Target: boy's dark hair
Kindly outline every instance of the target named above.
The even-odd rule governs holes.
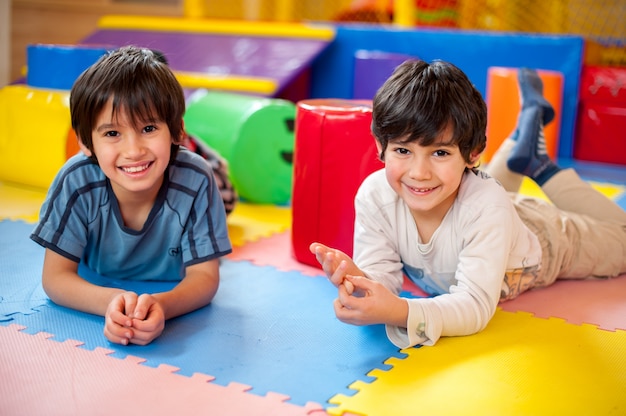
[[[126,46],[107,53],[81,74],[75,82],[70,93],[71,124],[77,135],[84,145],[93,152],[92,132],[97,118],[109,100],[112,99],[113,115],[126,110],[133,124],[138,125],[155,119],[167,123],[173,142],[171,148],[170,162],[174,159],[184,134],[182,119],[185,111],[185,100],[182,88],[168,66],[159,55],[148,49],[131,46]]]
[[[486,145],[486,134],[487,112],[486,105],[480,93],[461,70],[452,64],[437,60],[430,63],[419,60],[408,60],[397,67],[391,76],[380,88],[373,99],[372,133],[382,146],[380,158],[384,159],[384,153],[390,141],[399,139],[405,142],[417,141],[422,146],[432,145],[449,124],[453,131],[452,144],[457,144],[466,162],[471,163],[470,154],[475,151],[482,152]]]

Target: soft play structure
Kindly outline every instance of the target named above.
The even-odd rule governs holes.
[[[268,107],[293,107],[302,99],[371,99],[377,89],[399,63],[408,58],[448,60],[463,69],[486,99],[489,111],[488,144],[484,157],[487,163],[495,147],[513,130],[519,103],[515,85],[516,69],[525,66],[538,69],[544,80],[547,97],[557,110],[556,120],[545,129],[549,154],[564,159],[576,159],[622,164],[625,145],[619,127],[623,121],[623,70],[583,67],[585,40],[581,37],[456,31],[441,29],[378,26],[361,24],[333,25],[250,22],[222,22],[203,19],[126,16],[105,16],[93,33],[71,48],[54,44],[55,51],[34,47],[29,50],[27,79],[0,90],[0,115],[5,121],[0,128],[0,179],[45,188],[59,166],[76,147],[67,116],[67,92],[76,76],[102,49],[131,44],[157,49],[164,53],[189,98],[198,90],[239,94],[247,104],[233,110],[228,120],[238,120],[239,126],[225,125],[221,134],[197,134],[207,145],[219,147],[236,173],[232,179],[241,189],[240,195],[251,202],[289,204],[292,182],[284,164],[292,146],[282,142],[275,151],[278,173],[267,163],[263,172],[274,181],[282,180],[280,187],[265,180],[264,186],[243,185],[263,176],[238,166],[252,167],[250,163],[237,160],[247,156],[234,149],[245,142],[248,149],[255,143],[257,155],[264,154],[265,143],[274,143],[283,134],[290,135],[282,114],[275,123],[281,133],[255,140],[239,138],[238,133],[257,115],[245,114],[244,108],[257,108],[260,113],[269,114]],[[208,107],[209,96],[189,104],[194,116],[187,116],[187,123],[197,129],[203,116],[197,113],[200,106]],[[48,130],[45,138],[31,120],[46,120]],[[613,146],[615,151],[605,152],[599,147],[598,136]],[[291,105],[285,102],[267,104],[266,98],[290,101]],[[48,53],[66,53],[53,59]],[[220,106],[215,100],[211,109]],[[250,104],[258,98],[259,105]]]
[[[334,29],[325,25],[312,25],[283,23],[243,22],[224,22],[208,20],[158,17],[105,16],[100,20],[96,31],[81,41],[83,45],[109,45],[117,47],[129,44],[149,47],[163,52],[182,85],[189,88],[206,88],[246,93],[264,96],[280,96],[292,81],[307,69],[314,58],[322,52],[334,38]]]
[[[400,54],[412,56],[428,61],[442,59],[453,63],[465,72],[480,92],[486,97],[489,67],[517,68],[525,67],[558,72],[563,75],[562,108],[557,153],[560,158],[572,158],[573,144],[580,83],[580,73],[584,56],[584,38],[574,36],[548,36],[517,33],[499,33],[495,35],[485,32],[467,32],[437,29],[427,29],[389,28],[371,25],[355,24],[337,27],[335,41],[313,62],[311,98],[340,98],[349,99],[353,97],[353,83],[344,80],[354,80],[355,54],[360,50],[383,51],[390,54]],[[516,97],[510,97],[511,105],[516,105]]]
[[[319,25],[246,23],[237,25],[201,20],[184,20],[173,18],[131,18],[123,16],[110,16],[102,19],[98,30],[78,45],[33,45],[28,48],[27,78],[0,90],[0,119],[5,120],[0,127],[0,180],[43,188],[47,187],[65,160],[77,151],[76,138],[70,126],[69,109],[69,90],[78,75],[108,50],[129,44],[147,47],[163,52],[188,98],[188,112],[185,117],[186,126],[193,135],[225,157],[230,166],[232,180],[240,197],[246,201],[264,204],[288,204],[291,200],[295,105],[293,101],[277,97],[284,95],[294,100],[308,96],[308,72],[311,61],[334,39],[334,29]]]
[[[351,255],[353,246],[352,238],[354,226],[354,197],[361,182],[369,174],[383,166],[377,155],[373,137],[370,131],[372,116],[371,102],[364,100],[351,100],[314,99],[300,101],[297,106],[295,155],[294,166],[294,191],[292,205],[293,218],[292,227],[292,241],[294,257],[303,263],[320,267],[307,248],[314,240],[339,249]]]
[[[219,153],[229,162],[229,169],[233,184],[240,197],[249,201],[282,205],[291,201],[293,158],[295,106],[292,102],[281,99],[260,97],[217,91],[199,90],[189,98],[186,113],[184,117],[185,127],[188,132]]]
[[[107,51],[99,46],[55,45],[33,45],[28,48],[28,73],[24,84],[17,83],[0,89],[0,180],[36,187],[47,188],[63,163],[78,150],[76,137],[71,127],[69,109],[69,91],[77,76]]]

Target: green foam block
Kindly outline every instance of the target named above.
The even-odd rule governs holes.
[[[283,205],[290,201],[292,188],[295,106],[291,101],[216,91],[206,91],[202,90],[190,97],[184,118],[186,131],[221,154],[229,163],[231,179],[241,199],[251,202]]]

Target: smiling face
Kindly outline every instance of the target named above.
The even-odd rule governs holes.
[[[383,154],[387,179],[390,185],[399,196],[408,206],[416,220],[423,219],[441,221],[454,202],[465,170],[472,167],[473,163],[466,162],[457,144],[452,142],[452,129],[448,126],[432,144],[424,146],[415,141],[404,141],[400,139],[389,141],[388,145]],[[382,151],[381,145],[377,142],[380,151]]]
[[[163,175],[169,163],[171,151],[171,146],[173,142],[168,126],[163,120],[132,120],[123,107],[114,112],[111,98],[97,117],[92,130],[92,151],[79,141],[81,149],[87,156],[95,156],[101,169],[109,179],[114,192],[119,200],[124,200],[140,198],[154,200],[163,181]]]

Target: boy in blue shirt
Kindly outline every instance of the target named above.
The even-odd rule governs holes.
[[[183,121],[185,101],[182,89],[167,64],[160,61],[153,51],[129,46],[110,52],[77,78],[70,95],[71,126],[76,132],[82,152],[68,160],[52,183],[40,212],[40,221],[30,238],[46,248],[42,276],[43,288],[54,303],[105,317],[104,334],[112,343],[147,345],[161,334],[168,319],[193,311],[210,303],[219,286],[219,258],[233,251],[228,236],[224,205],[210,166],[202,157],[179,146],[185,137]],[[180,281],[171,290],[160,293],[137,293],[93,284],[79,276],[78,267],[80,263],[102,276],[116,279]]]

